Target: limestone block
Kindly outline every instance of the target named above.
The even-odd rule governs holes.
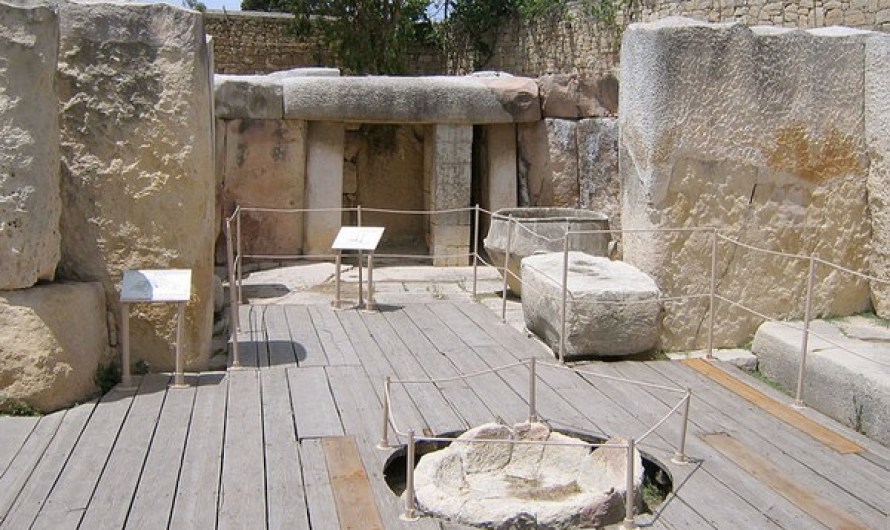
[[[305,208],[310,209],[342,208],[345,130],[343,124],[327,122],[311,122],[308,127]],[[304,219],[304,254],[330,254],[331,246],[341,226],[341,213],[337,211],[306,212]]]
[[[97,367],[111,361],[106,322],[106,307],[103,286],[99,283],[53,283],[15,291],[0,291],[0,407],[4,401],[23,402],[43,412],[50,412],[89,398],[98,391],[94,379]]]
[[[617,115],[618,107],[618,80],[612,75],[597,77],[587,75],[569,74],[548,74],[537,79],[542,105],[542,113],[545,118],[554,118],[573,119],[589,117],[612,116]]]
[[[649,351],[656,346],[659,333],[659,320],[661,312],[660,292],[653,278],[627,263],[589,255],[570,250],[567,278],[566,336],[564,357],[583,356],[625,356]],[[546,253],[531,256],[522,260],[521,270],[524,284],[522,303],[526,327],[539,336],[555,351],[559,349],[561,332],[563,253]]]
[[[225,186],[222,198],[225,216],[231,216],[235,206],[288,209],[303,209],[305,180],[307,123],[294,120],[259,120],[247,119],[226,121],[226,143]],[[242,213],[241,223],[242,248],[245,253],[273,255],[298,254],[303,250],[303,213],[247,212]]]
[[[430,209],[438,211],[470,207],[472,176],[472,125],[450,125],[442,124],[431,127],[424,137],[425,141],[424,171],[430,187]],[[437,255],[447,253],[468,254],[470,240],[469,211],[436,214],[429,220],[430,236],[430,248]],[[435,265],[452,265],[467,264],[468,258],[444,257],[434,260]],[[464,236],[456,234],[454,227],[461,227],[457,230]]]
[[[242,119],[246,118],[278,120],[283,117],[283,94],[281,85],[272,81],[266,76],[254,76],[224,75],[216,74],[214,80],[215,116],[221,119]]]
[[[815,255],[855,270],[867,270],[870,233],[866,204],[866,176],[869,164],[863,132],[863,32],[836,28],[807,32],[770,28],[747,28],[738,24],[708,25],[684,19],[667,19],[651,24],[632,25],[623,35],[619,162],[622,188],[622,226],[626,229],[654,229],[688,227],[717,227],[726,235],[753,246],[795,254]],[[777,319],[802,314],[807,270],[806,260],[768,256],[721,241],[718,250],[718,294]],[[648,232],[624,238],[624,259],[655,277],[667,297],[708,292],[710,273],[709,234]],[[867,282],[820,266],[814,306],[817,314],[850,314],[869,307]],[[687,302],[671,305],[664,321],[662,345],[671,350],[705,348],[708,303]],[[751,339],[761,319],[727,304],[717,304],[715,347],[733,347]]]
[[[577,130],[580,200],[580,208],[602,213],[608,217],[610,228],[620,229],[621,199],[621,180],[618,165],[618,141],[619,135],[617,118],[593,118],[581,120],[578,124]]]
[[[61,277],[102,281],[112,311],[116,316],[120,283],[124,270],[136,268],[191,268],[194,295],[187,308],[183,352],[187,368],[201,368],[209,357],[212,322],[212,293],[215,185],[213,152],[211,83],[206,42],[200,13],[162,4],[61,3],[59,7],[61,42],[57,81],[61,103],[62,209],[62,259],[58,270]],[[176,322],[176,308],[167,305],[137,306],[130,321],[134,360],[144,359],[155,369],[172,369]]]
[[[866,145],[869,155],[869,161],[867,185],[868,209],[871,226],[871,245],[870,266],[872,275],[890,281],[890,36],[873,32],[866,41],[864,78],[865,86],[864,116]],[[871,282],[871,299],[875,310],[882,318],[890,318],[890,284]]]
[[[54,83],[58,50],[58,21],[54,12],[45,7],[21,8],[0,4],[0,124],[0,256],[0,289],[28,288],[40,280],[52,280],[60,257],[60,241],[59,222],[61,207],[59,188],[59,126],[57,113],[53,112],[58,102]]]
[[[846,322],[814,320],[810,326],[811,334],[809,340],[802,398],[806,405],[886,445],[890,444],[890,370],[884,362],[890,338],[886,336],[868,336],[860,340]],[[802,322],[767,322],[758,327],[751,350],[757,355],[759,370],[769,378],[789,389],[796,389],[802,340]]]
[[[541,115],[538,88],[533,80],[519,77],[453,77],[447,76],[411,77],[295,77],[282,80],[284,95],[284,110],[286,118],[320,121],[346,121],[370,123],[476,124],[532,122],[539,120]]]
[[[537,124],[519,127],[520,172],[527,184],[529,196],[529,206],[578,207],[579,201],[577,127],[578,121],[548,118]]]

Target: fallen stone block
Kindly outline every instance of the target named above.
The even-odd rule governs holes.
[[[565,357],[590,356],[610,357],[631,355],[648,351],[656,347],[659,331],[659,321],[661,313],[660,291],[652,278],[634,267],[622,262],[571,251],[569,257],[567,280],[568,287],[566,317]],[[560,343],[562,296],[563,253],[547,253],[524,258],[521,265],[524,284],[522,303],[526,326],[556,352]]]

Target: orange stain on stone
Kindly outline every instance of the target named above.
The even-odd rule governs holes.
[[[842,133],[833,127],[821,138],[815,137],[800,125],[791,125],[778,130],[773,144],[764,149],[770,167],[788,172],[814,183],[819,183],[837,176],[860,172],[864,170],[861,160],[862,149],[853,136]]]

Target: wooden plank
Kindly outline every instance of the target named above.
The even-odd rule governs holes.
[[[380,403],[384,402],[384,381],[386,377],[397,379],[398,375],[394,365],[398,363],[393,357],[393,352],[384,351],[376,341],[373,332],[369,329],[358,311],[344,310],[337,313],[342,326],[357,350],[361,351],[362,366],[371,383],[371,387]],[[390,396],[391,402],[390,406],[394,417],[389,417],[391,429],[387,435],[390,443],[399,443],[400,437],[394,433],[396,428],[405,429],[412,427],[420,431],[428,425],[417,404],[404,386],[396,384],[391,386]],[[395,352],[394,355],[405,361],[406,359],[402,352]]]
[[[322,442],[341,529],[348,530],[384,530],[365,469],[354,440],[352,437],[323,438]]]
[[[839,434],[817,423],[782,403],[767,396],[761,392],[733,377],[702,359],[690,359],[682,361],[688,366],[700,372],[755,405],[831,448],[842,454],[859,453],[864,449],[854,442]]]
[[[286,371],[282,368],[261,371],[264,442],[268,528],[279,529],[308,528],[309,523],[301,470],[299,447],[297,440]]]
[[[266,526],[266,508],[262,413],[258,372],[254,370],[230,371],[227,375],[228,387],[222,469],[220,483],[218,523],[217,529],[235,529],[261,527]]]
[[[258,304],[254,306],[255,310],[256,331],[253,338],[257,341],[257,368],[269,368],[269,346],[268,335],[266,327],[266,316],[269,312],[272,306],[267,304]]]
[[[216,528],[218,513],[220,477],[223,453],[223,441],[226,424],[226,405],[228,385],[228,378],[222,374],[202,374],[196,392],[193,412],[190,423],[171,518],[170,528]]]
[[[404,511],[401,502],[387,486],[383,476],[383,467],[392,454],[392,450],[382,451],[375,447],[379,437],[378,428],[381,406],[373,392],[370,381],[360,366],[333,366],[326,368],[346,432],[354,437],[363,460],[380,514],[389,529],[402,530],[433,530],[438,528],[437,524],[427,518],[412,522],[403,522],[397,517]]]
[[[270,366],[292,366],[297,364],[297,359],[286,316],[285,315],[283,306],[277,305],[270,305],[264,314],[264,320],[266,337],[268,352],[268,361]]]
[[[0,528],[30,528],[67,461],[95,407],[95,401],[71,408],[67,411],[57,413],[44,417],[41,423],[47,418],[62,419],[47,449],[41,455],[40,460],[24,487],[19,493],[14,505],[0,524]],[[0,483],[0,496],[16,488]]]
[[[301,439],[343,435],[343,429],[325,371],[323,367],[302,367],[287,369],[287,375],[291,402],[293,403],[293,417],[296,423],[296,434]]]
[[[298,363],[302,366],[324,366],[330,364],[322,347],[308,311],[308,307],[304,306],[286,305],[284,311]]]
[[[675,494],[692,507],[716,527],[761,528],[781,526],[791,528],[821,528],[820,524],[781,497],[757,484],[741,469],[728,463],[721,454],[695,436],[706,429],[694,421],[695,416],[693,407],[686,443],[686,452],[697,465],[677,466],[669,461],[679,440],[681,425],[679,421],[666,421],[651,436],[662,440],[670,449],[665,453],[654,455],[667,465],[672,474]],[[615,399],[616,406],[624,407],[642,422],[643,428],[639,433],[646,431],[663,417],[679,400],[680,395],[627,383],[599,379],[597,385]],[[659,384],[663,381],[646,376],[650,371],[641,362],[599,363],[597,371],[606,375]],[[665,513],[669,524],[671,514]]]
[[[79,524],[104,468],[114,443],[129,410],[135,390],[123,390],[118,386],[105,395],[96,407],[63,469],[34,522],[33,528],[74,528]]]
[[[153,435],[164,399],[169,377],[161,374],[151,374],[144,376],[97,485],[80,523],[83,528],[120,528],[124,526],[145,460],[150,441]]]
[[[38,423],[40,418],[36,416],[30,417],[20,417],[0,416],[0,480],[5,473],[9,465],[16,456]]]
[[[303,478],[310,525],[313,530],[335,529],[340,527],[337,509],[326,464],[324,452],[320,439],[315,438],[311,439],[305,439],[300,442],[301,461],[303,469]]]
[[[786,477],[782,470],[726,433],[702,434],[703,439],[740,467],[803,510],[817,520],[831,528],[844,529],[867,529],[868,527],[855,517],[805,487]]]
[[[690,370],[681,363],[653,362],[645,365],[663,378],[670,378],[692,388],[695,396],[695,420],[709,432],[718,432],[731,429],[738,441],[757,448],[760,455],[780,465],[788,479],[807,484],[816,494],[835,499],[834,503],[866,522],[876,515],[881,523],[889,512],[890,484],[885,473],[857,454],[841,455],[817,441],[746,401],[740,400],[731,392],[696,371]]]
[[[309,307],[309,313],[317,333],[330,365],[356,365],[360,364],[359,358],[342,327],[335,313],[334,309],[318,305]]]
[[[366,313],[361,316],[369,331],[373,332],[373,338],[383,352],[387,353],[398,380],[429,381],[429,376],[409,348],[402,340],[382,313]],[[403,385],[422,415],[425,422],[427,434],[439,434],[463,429],[467,426],[454,411],[449,403],[432,383],[423,383]]]
[[[42,491],[37,494],[39,498],[35,499],[33,494],[37,480],[47,473],[44,461],[53,446],[53,441],[57,445],[56,437],[67,413],[63,411],[42,417],[19,450],[16,458],[10,462],[0,480],[0,521],[13,520],[31,525],[36,509],[26,521],[22,521],[23,517],[16,512],[35,504],[39,507],[51,487],[51,483]],[[78,417],[83,416],[85,421],[89,414],[72,414]],[[61,462],[53,473],[53,479],[61,466]],[[82,410],[89,410],[90,406],[84,405]]]
[[[153,528],[167,528],[170,519],[177,487],[177,483],[181,473],[189,426],[200,380],[207,376],[195,377],[191,386],[180,389],[172,389],[168,391],[154,433],[126,522],[126,528],[134,529]],[[198,411],[200,415],[212,412],[212,409]],[[212,458],[214,454],[211,450],[207,457]]]

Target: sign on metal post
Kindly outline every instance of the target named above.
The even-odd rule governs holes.
[[[166,270],[128,270],[124,272],[121,290],[121,334],[122,356],[122,387],[132,387],[132,377],[130,369],[129,316],[129,303],[177,303],[176,355],[173,387],[185,387],[181,349],[184,321],[184,309],[191,296],[191,269],[168,269]]]
[[[358,251],[359,299],[359,306],[363,306],[362,297],[362,253],[368,251],[368,299],[364,307],[367,311],[375,311],[375,306],[373,288],[373,253],[376,249],[381,239],[385,229],[384,227],[354,226],[341,227],[331,247],[332,249],[337,251],[336,274],[336,284],[335,299],[332,305],[336,308],[340,308],[340,287],[341,255],[343,250],[349,250]]]

